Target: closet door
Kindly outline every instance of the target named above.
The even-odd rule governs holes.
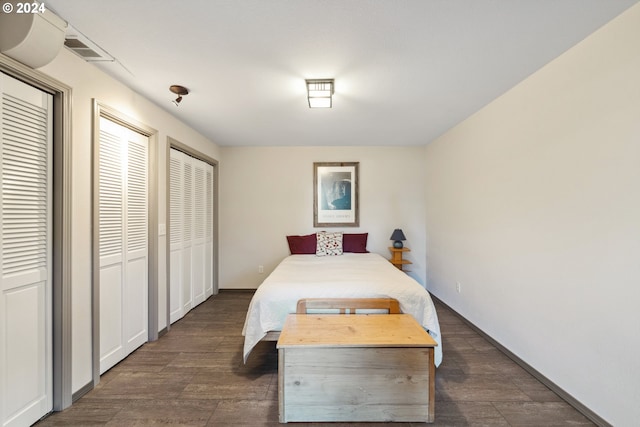
[[[201,303],[206,299],[205,294],[205,266],[212,262],[206,258],[206,198],[206,163],[196,159],[191,158],[194,175],[194,197],[193,220],[192,261],[191,269],[192,273],[193,305],[195,306]]]
[[[182,201],[183,175],[182,171],[184,159],[184,154],[178,150],[170,149],[170,181],[169,188],[170,194],[169,198],[170,208],[170,234],[169,238],[170,242],[170,293],[169,298],[170,322],[172,323],[180,319],[183,315],[181,279],[183,274],[182,243],[183,216]]]
[[[148,138],[105,118],[100,118],[99,166],[99,267],[100,295],[100,373],[102,374],[148,340],[148,203],[147,199],[148,177]]]
[[[205,254],[204,271],[205,293],[205,299],[213,295],[213,263],[214,255],[213,251],[214,235],[214,168],[211,164],[206,164],[205,173],[206,181],[205,185],[206,189],[206,194],[204,199],[206,200],[205,231]]]
[[[2,274],[0,285],[0,426],[17,426],[30,425],[52,410],[52,289],[51,254],[52,111],[52,96],[0,73],[0,163],[2,187],[0,199]]]
[[[182,196],[182,248],[181,252],[182,258],[181,292],[182,316],[192,309],[192,287],[191,276],[192,254],[193,218],[193,204],[194,198],[193,175],[193,169],[190,157],[185,155],[183,159],[182,168],[183,177]]]
[[[170,154],[170,277],[170,318],[171,324],[181,318],[190,310],[213,294],[213,253],[214,173],[213,166],[172,148]]]

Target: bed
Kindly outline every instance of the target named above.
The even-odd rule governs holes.
[[[291,255],[285,258],[257,289],[250,303],[242,333],[245,337],[243,354],[245,363],[255,345],[263,339],[274,339],[281,330],[287,315],[296,312],[297,301],[304,298],[394,298],[399,301],[401,312],[410,314],[425,328],[438,344],[435,350],[435,366],[439,365],[442,359],[442,343],[437,314],[429,293],[416,281],[405,273],[395,267],[381,255],[373,253],[345,253],[339,256]]]

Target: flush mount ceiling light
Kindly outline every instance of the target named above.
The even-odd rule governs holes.
[[[308,79],[306,80],[309,108],[332,108],[332,96],[334,93],[334,79]]]
[[[189,94],[189,93],[188,89],[183,86],[179,85],[173,85],[169,88],[172,93],[179,95],[178,96],[173,102],[176,106],[180,106],[179,105],[182,100],[182,97]]]

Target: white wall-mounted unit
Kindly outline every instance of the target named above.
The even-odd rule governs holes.
[[[0,13],[0,52],[32,68],[39,68],[51,62],[58,54],[63,45],[67,26],[66,22],[47,9],[40,13],[17,13],[18,3],[14,3],[12,13]],[[9,2],[5,4],[13,4]]]

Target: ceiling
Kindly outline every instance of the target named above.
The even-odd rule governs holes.
[[[96,65],[191,126],[220,146],[351,146],[424,145],[451,128],[639,1],[636,0],[230,0],[47,0],[46,5],[117,60]],[[305,82],[307,78],[335,78],[335,94],[332,109],[309,109],[307,104]],[[168,90],[171,84],[185,85],[191,92],[177,108],[171,101],[176,97]]]

